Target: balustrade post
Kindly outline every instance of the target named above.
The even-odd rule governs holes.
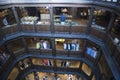
[[[28,46],[28,45],[24,37],[23,36],[22,40],[25,50],[26,53],[29,53]]]
[[[82,53],[82,57],[85,57],[87,45],[87,40],[84,40],[83,49]]]
[[[34,65],[32,61],[32,58],[30,57],[28,57],[29,61],[30,61],[30,65],[33,66]]]
[[[16,10],[15,7],[12,7],[13,13],[15,17],[17,24],[19,32],[22,32],[22,29],[19,18]]]
[[[110,40],[109,35],[110,34],[112,34],[110,32],[112,28],[116,17],[114,13],[112,13],[111,16],[108,26],[106,32],[106,37],[104,42],[106,43],[108,43],[106,42]]]
[[[5,38],[6,38],[5,34],[1,26],[0,28],[0,41],[4,39]]]
[[[67,50],[67,56],[70,57],[70,55],[71,51],[69,50]]]
[[[89,79],[92,80],[92,78],[94,74],[95,73],[91,72]]]
[[[120,6],[120,0],[117,0],[116,4],[119,6]]]
[[[19,72],[20,74],[21,70],[19,64],[17,64],[15,65]]]
[[[51,38],[52,44],[52,55],[55,56],[56,56],[56,50],[55,39],[53,38]]]
[[[57,62],[54,58],[53,60],[53,71],[56,72],[57,70],[57,63],[56,65]]]
[[[13,57],[13,59],[16,59],[16,57],[12,49],[13,48],[9,48],[11,47],[7,44],[5,44],[5,48],[7,52],[8,51],[11,57]]]
[[[54,15],[53,11],[53,7],[49,7],[50,13],[50,31],[51,33],[55,33],[54,22],[54,17],[53,13]]]
[[[100,49],[99,48],[98,55],[97,60],[96,58],[94,65],[95,63],[96,67],[101,58],[102,54]]]
[[[72,27],[73,27],[71,23],[70,22],[69,29],[69,34],[73,33],[72,32]]]
[[[114,22],[116,17],[114,13],[112,13],[111,16],[108,26],[107,30],[107,34],[108,34],[113,26]]]
[[[79,68],[79,72],[83,71],[82,70],[82,68],[83,62],[80,62]]]
[[[88,25],[87,34],[91,33],[91,27],[93,19],[94,13],[94,9],[95,8],[91,7],[90,12],[89,21]]]
[[[37,21],[34,21],[34,24],[33,24],[35,32],[37,33],[38,32],[36,24],[37,24]]]

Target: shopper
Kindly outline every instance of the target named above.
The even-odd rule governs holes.
[[[64,12],[60,17],[61,25],[64,25],[66,20],[66,17]]]
[[[64,67],[64,61],[61,62],[61,67]]]
[[[79,45],[80,47],[79,42],[76,42],[76,49],[74,50],[79,51]]]
[[[72,80],[72,75],[70,73],[68,76],[68,80]]]
[[[64,50],[67,50],[67,44],[65,43],[62,45],[64,46]]]
[[[66,63],[66,67],[69,67],[70,62],[68,60]]]
[[[39,80],[39,77],[37,73],[35,71],[34,76],[34,80]]]

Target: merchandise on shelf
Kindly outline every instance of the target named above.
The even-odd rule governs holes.
[[[44,40],[39,40],[41,41],[36,43],[36,48],[39,49],[50,49],[50,45],[48,41]]]
[[[86,53],[92,57],[95,58],[97,57],[97,51],[95,47],[91,48],[92,47],[87,47],[87,49]]]
[[[76,43],[64,43],[63,46],[65,50],[68,50],[79,51],[79,43],[78,42]]]
[[[52,64],[50,60],[46,59],[42,59],[43,64],[46,66],[52,66]]]
[[[36,20],[37,22],[38,18],[39,17],[27,16],[26,17],[22,17],[21,20],[22,24],[34,24]]]

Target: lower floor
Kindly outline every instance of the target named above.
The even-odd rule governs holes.
[[[49,73],[37,72],[38,76],[37,74],[36,79],[34,79],[35,77],[34,78],[34,73],[28,74],[30,75],[26,76],[25,80],[81,80],[83,79],[79,77],[78,79],[76,75],[66,74],[57,74],[56,78],[54,73]]]

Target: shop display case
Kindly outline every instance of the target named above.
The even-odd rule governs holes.
[[[66,16],[66,19],[64,24],[61,24],[61,20],[60,19],[61,18],[61,15],[54,15],[54,23],[55,25],[73,25],[73,24],[76,25],[72,22],[72,15],[65,15]],[[77,24],[76,24],[77,25]]]

